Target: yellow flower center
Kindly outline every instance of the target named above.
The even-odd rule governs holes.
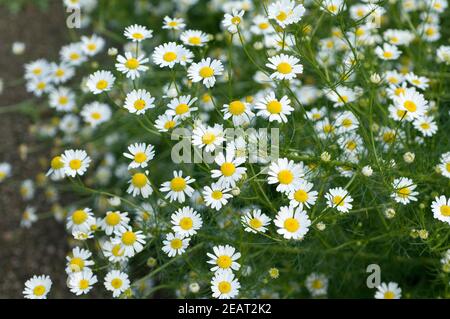
[[[112,212],[106,216],[105,221],[108,225],[113,226],[115,226],[119,224],[121,219],[120,214],[116,213],[117,212]]]
[[[238,16],[236,16],[232,18],[231,21],[234,25],[237,25],[241,23],[241,18]]]
[[[450,171],[450,163],[447,163],[446,165],[446,169],[449,173]]]
[[[410,112],[415,112],[417,109],[417,105],[412,101],[408,100],[404,102],[404,106],[406,110],[407,109]]]
[[[356,147],[357,145],[355,141],[350,141],[346,144],[346,148],[349,150],[353,151]]]
[[[190,230],[193,226],[193,222],[192,218],[188,217],[185,217],[180,220],[180,227],[184,230]]]
[[[280,184],[288,185],[289,184],[293,182],[294,177],[293,173],[289,170],[285,169],[287,170],[281,170],[278,174],[278,179]]]
[[[87,45],[88,50],[91,51],[95,51],[97,47],[96,44],[92,43],[91,43]]]
[[[296,232],[300,227],[300,224],[297,219],[293,218],[289,218],[285,220],[284,224],[284,228],[288,231],[292,233]]]
[[[117,245],[114,245],[111,251],[112,254],[116,257],[120,257],[124,254],[124,250],[122,248],[120,244],[115,244]]]
[[[262,30],[267,30],[265,29],[269,28],[269,23],[265,22],[259,24],[259,28]]]
[[[252,228],[257,229],[259,229],[262,225],[262,224],[261,220],[260,220],[256,218],[252,218],[249,222],[249,224]]]
[[[315,279],[312,283],[312,287],[315,289],[321,289],[323,286],[323,284],[321,280],[316,279],[316,281]]]
[[[216,139],[216,136],[212,133],[205,133],[202,137],[202,141],[205,145],[209,145],[213,143]]]
[[[272,114],[279,114],[282,110],[282,104],[278,101],[277,100],[273,100],[267,104],[267,111]]]
[[[44,90],[46,87],[46,83],[44,82],[40,82],[37,84],[37,88],[40,90]]]
[[[64,96],[61,96],[58,101],[60,105],[61,103],[61,105],[65,105],[67,104],[69,100],[68,97]]]
[[[59,68],[59,69],[56,70],[55,74],[57,77],[61,77],[64,76],[65,72],[64,70]]]
[[[286,12],[282,11],[280,11],[280,12],[276,17],[276,19],[282,22],[286,20],[288,16]]]
[[[201,38],[197,36],[192,36],[194,37],[190,37],[188,41],[190,44],[195,45],[200,45],[201,43]]]
[[[178,249],[182,248],[182,240],[177,238],[176,238],[172,240],[170,244],[172,249],[178,250]]]
[[[392,143],[395,139],[395,135],[394,132],[387,132],[383,134],[383,138],[384,142],[388,143]]]
[[[173,128],[174,126],[175,128],[175,123],[176,125],[175,121],[171,120],[169,121],[168,121],[164,124],[164,128],[168,130]]]
[[[235,165],[232,163],[226,162],[221,166],[221,170],[222,174],[226,177],[232,176],[235,173],[236,169]]]
[[[213,191],[211,195],[213,199],[218,200],[219,200],[223,197],[223,193],[220,191]]]
[[[130,231],[126,231],[122,236],[122,243],[125,245],[129,246],[134,244],[136,240],[136,234],[134,232]]]
[[[440,207],[440,211],[443,216],[448,217],[450,216],[450,206],[446,205],[444,205]]]
[[[306,191],[299,189],[301,190],[297,190],[294,194],[294,199],[298,202],[299,202],[303,203],[307,201],[309,197],[307,192]]]
[[[214,75],[214,71],[211,67],[207,66],[200,68],[199,75],[203,78],[208,78],[213,76]]]
[[[384,298],[387,299],[394,299],[395,295],[392,291],[386,291],[384,294]]]
[[[148,180],[146,175],[142,173],[137,173],[133,175],[132,179],[132,183],[135,187],[140,188],[142,188],[147,185]]]
[[[186,187],[186,181],[181,177],[176,177],[171,180],[170,186],[173,191],[178,192],[183,191]]]
[[[230,283],[226,281],[223,281],[219,283],[218,286],[219,291],[223,294],[226,294],[230,292],[232,287]]]
[[[336,5],[332,4],[327,6],[328,11],[333,12],[331,13],[335,13],[338,9],[338,7]]]
[[[177,25],[179,24],[175,21],[172,21],[168,23],[168,26],[173,27],[179,26]]]
[[[398,190],[397,191],[398,196],[402,198],[408,198],[408,197],[411,192],[410,188],[404,187]]]
[[[33,294],[36,296],[41,296],[45,294],[46,290],[46,289],[43,285],[40,285],[36,286],[33,290]]]
[[[187,113],[189,111],[189,107],[188,105],[183,103],[184,104],[179,104],[175,109],[175,111],[177,115],[181,115]]]
[[[82,290],[84,290],[88,288],[89,286],[89,281],[85,279],[81,279],[83,280],[80,280],[79,284],[79,288]]]
[[[129,69],[133,70],[137,69],[140,65],[139,61],[137,59],[133,58],[130,59],[126,61],[125,66]]]
[[[72,215],[72,220],[74,224],[79,225],[83,223],[87,220],[88,216],[88,214],[83,210],[76,210]]]
[[[142,40],[144,37],[145,36],[141,33],[135,32],[137,33],[132,34],[132,38],[136,39],[137,40]]]
[[[64,164],[62,161],[62,160],[61,156],[55,156],[51,161],[51,168],[55,170],[59,170],[59,169],[63,168]]]
[[[145,108],[146,104],[146,103],[143,99],[139,99],[134,102],[134,108],[137,110],[141,110]]]
[[[96,88],[99,90],[103,90],[107,88],[108,86],[108,82],[105,80],[101,80],[97,82]]]
[[[42,73],[42,69],[40,68],[35,68],[32,72],[34,73],[32,74],[39,75]]]
[[[177,54],[174,52],[166,52],[163,56],[163,60],[167,62],[172,62],[176,60],[177,58]]]
[[[342,123],[343,126],[347,128],[351,126],[353,124],[352,120],[347,118],[348,119],[344,119]]]
[[[425,130],[431,129],[430,128],[430,127],[429,123],[425,123],[427,122],[420,124],[421,128]]]
[[[143,152],[139,152],[137,153],[136,153],[134,157],[134,161],[140,164],[146,161],[147,159],[147,155]]]
[[[290,64],[286,62],[281,62],[277,67],[277,71],[280,73],[284,74],[288,74],[292,72],[292,68]]]
[[[118,289],[121,288],[123,283],[121,279],[119,278],[115,278],[111,281],[111,285],[114,289]]]
[[[222,255],[217,258],[217,262],[216,260],[218,266],[223,269],[227,269],[231,267],[232,263],[232,261],[231,257],[226,255]]]
[[[91,113],[91,115],[92,119],[96,120],[100,120],[101,118],[101,114],[98,112],[95,112]]]
[[[83,270],[85,264],[83,259],[78,257],[75,257],[71,259],[70,264],[70,269],[75,272],[78,272]]]
[[[244,113],[246,108],[244,103],[240,101],[234,101],[230,103],[229,108],[230,113],[236,116],[240,115]]]
[[[77,53],[74,53],[70,54],[69,58],[74,61],[79,59],[80,57],[81,56]]]
[[[344,204],[343,197],[342,197],[338,195],[337,195],[335,196],[334,196],[332,201],[335,206],[343,206]]]

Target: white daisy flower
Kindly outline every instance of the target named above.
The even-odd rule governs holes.
[[[190,95],[185,96],[181,96],[174,98],[170,101],[168,105],[168,109],[166,112],[167,115],[174,116],[175,119],[185,119],[191,116],[191,113],[198,110],[198,109],[199,108],[191,106],[197,101],[197,98],[193,98],[192,99]]]
[[[61,160],[64,166],[65,175],[72,177],[78,175],[83,176],[89,166],[91,159],[84,150],[66,150],[61,156]]]
[[[269,63],[266,64],[267,67],[275,71],[269,76],[278,80],[290,80],[294,78],[299,74],[303,73],[303,65],[299,64],[300,60],[295,57],[284,54],[280,54],[269,58]]]
[[[413,88],[409,88],[405,90],[405,93],[398,96],[394,96],[393,99],[395,105],[402,110],[407,111],[405,118],[406,120],[411,121],[424,115],[428,108],[428,102],[421,93],[420,93]]]
[[[260,209],[253,209],[249,211],[245,214],[245,215],[241,217],[241,221],[242,225],[246,228],[243,229],[247,232],[256,233],[265,233],[267,230],[267,226],[269,226],[271,219],[266,215],[262,213]]]
[[[70,214],[67,218],[67,229],[73,233],[78,232],[89,233],[91,230],[91,225],[95,225],[96,221],[94,217],[90,208],[80,209],[76,210]]]
[[[302,4],[298,4],[294,1],[290,0],[278,0],[280,1],[273,2],[269,5],[268,10],[268,15],[269,19],[273,19],[283,28],[291,24],[299,22],[305,13],[306,10]]]
[[[255,116],[251,109],[251,105],[249,103],[238,100],[235,100],[223,106],[222,112],[224,112],[224,119],[232,119],[234,125],[237,126],[246,125],[250,124],[251,119]]]
[[[283,96],[279,101],[273,92],[270,93],[257,102],[254,108],[258,110],[257,115],[269,120],[271,122],[276,121],[280,123],[287,123],[287,116],[291,114],[294,109],[290,105],[291,101],[287,96]]]
[[[377,288],[377,290],[375,294],[375,298],[378,299],[400,299],[401,297],[401,289],[396,282],[390,282],[388,284],[384,283],[381,283]]]
[[[88,56],[94,56],[100,52],[101,51],[102,51],[105,45],[105,40],[95,34],[89,37],[85,36],[81,36],[81,45],[83,53]]]
[[[419,76],[411,72],[405,75],[406,82],[407,81],[412,85],[422,90],[426,90],[429,86],[429,82],[430,80],[428,78]]]
[[[131,227],[127,225],[125,226],[121,226],[114,231],[115,237],[112,241],[113,244],[120,244],[122,247],[124,256],[128,257],[132,257],[143,250],[145,243],[145,235],[142,234],[142,231],[133,231]]]
[[[214,298],[223,299],[231,299],[237,297],[239,293],[240,285],[239,281],[235,278],[234,274],[228,271],[219,271],[214,274],[214,276],[211,281],[211,285],[212,295]]]
[[[337,134],[347,133],[357,129],[359,125],[359,122],[355,115],[350,111],[344,111],[338,115],[335,121],[335,125],[337,129]]]
[[[84,271],[73,274],[70,275],[68,279],[68,286],[71,292],[78,296],[89,293],[89,292],[94,284],[97,283],[97,277],[93,274],[91,270],[84,270]]]
[[[426,116],[422,116],[414,120],[413,124],[414,128],[421,132],[422,135],[428,137],[432,136],[437,132],[438,128],[438,127],[433,117]]]
[[[61,84],[65,83],[72,78],[75,74],[75,69],[67,64],[65,63],[55,64],[57,63],[52,63],[50,66],[50,76],[52,79],[53,83],[57,84]]]
[[[35,192],[35,188],[34,183],[31,179],[27,179],[22,182],[19,189],[20,195],[22,196],[23,200],[27,200],[25,201],[31,200],[34,196]]]
[[[196,181],[189,176],[183,177],[183,173],[180,169],[180,171],[174,171],[173,174],[174,177],[170,180],[172,181],[164,182],[161,186],[160,191],[166,193],[167,191],[165,198],[170,200],[170,202],[177,201],[180,203],[184,203],[186,198],[191,196],[194,190],[189,184],[190,184]]]
[[[51,71],[50,70],[50,66],[49,62],[43,59],[39,59],[26,64],[25,65],[25,79],[29,80],[33,79],[47,76]]]
[[[214,183],[210,186],[204,186],[202,193],[205,204],[207,206],[218,211],[225,205],[227,204],[229,199],[230,199],[234,196],[228,193],[232,190],[224,187],[218,183]]]
[[[252,27],[251,25],[250,30],[253,34],[258,35],[265,35],[270,34],[274,32],[274,30],[268,19],[264,16],[262,15],[258,15],[253,18],[252,23]]]
[[[73,43],[62,47],[60,51],[60,55],[61,61],[66,63],[72,66],[78,66],[87,61],[87,58],[83,51],[82,44],[80,43]]]
[[[130,168],[145,168],[148,166],[148,162],[154,159],[155,153],[154,146],[150,144],[140,143],[136,143],[129,146],[128,145],[128,149],[129,153],[123,153],[124,156],[132,160],[128,167]]]
[[[52,286],[52,282],[49,276],[45,275],[38,276],[34,275],[33,277],[25,282],[25,287],[23,291],[24,297],[28,299],[47,299],[47,296],[50,291]]]
[[[168,67],[172,69],[175,65],[175,64],[180,63],[182,55],[182,51],[183,47],[182,45],[178,45],[174,42],[168,42],[170,43],[165,43],[155,48],[154,52],[152,56],[153,62],[162,68],[164,67]]]
[[[329,91],[325,93],[326,97],[331,101],[334,102],[334,107],[344,106],[346,104],[354,102],[357,98],[357,94],[356,94],[355,90],[352,89],[344,86],[338,86],[333,90],[329,90]]]
[[[174,257],[178,255],[182,255],[186,250],[189,245],[190,239],[189,237],[184,237],[180,234],[174,233],[168,233],[163,243],[164,246],[162,248],[163,252],[167,254],[170,257]]]
[[[198,230],[202,227],[203,223],[201,216],[191,207],[186,206],[179,209],[174,213],[171,216],[172,229],[175,233],[180,235],[184,237],[189,237],[196,234]]]
[[[237,33],[238,31],[238,27],[243,21],[243,17],[245,12],[244,10],[238,11],[239,10],[234,10],[233,9],[232,14],[226,13],[222,21],[222,25],[231,33]]]
[[[188,76],[194,83],[201,82],[208,88],[214,87],[216,80],[216,76],[222,75],[224,68],[220,60],[213,60],[209,57],[201,60],[199,63],[193,63],[188,69]]]
[[[151,186],[150,181],[146,174],[142,173],[135,173],[129,182],[130,184],[127,190],[127,193],[132,194],[133,198],[134,197],[138,195],[142,195],[143,198],[148,198],[153,192],[153,190]]]
[[[180,34],[180,39],[185,45],[192,46],[202,47],[203,46],[209,41],[209,38],[207,34],[199,30],[187,30]]]
[[[72,111],[76,106],[75,99],[75,93],[70,89],[63,87],[61,87],[57,89],[52,89],[52,90],[49,95],[49,105],[57,110],[57,111],[68,112]]]
[[[299,186],[301,179],[305,174],[303,163],[298,164],[293,161],[286,158],[280,158],[277,160],[272,162],[269,167],[268,176],[268,184],[278,184],[276,190],[283,193],[289,193],[295,190]]]
[[[36,214],[36,208],[29,206],[27,206],[23,212],[22,215],[20,223],[20,226],[26,228],[30,228],[34,222],[35,223],[38,219],[38,217]]]
[[[127,260],[128,257],[124,254],[125,250],[122,244],[118,242],[114,243],[110,240],[103,242],[102,249],[102,251],[104,255],[108,260],[109,261],[113,263],[119,263]]]
[[[327,198],[327,203],[328,207],[333,208],[337,210],[342,213],[347,213],[354,206],[351,204],[353,201],[353,199],[345,189],[341,187],[336,187],[338,188],[331,188],[325,196],[326,200]]]
[[[4,163],[0,163],[0,182],[2,182],[7,178],[11,176],[11,166],[9,163],[3,162]]]
[[[397,60],[400,56],[402,52],[397,48],[397,46],[386,43],[384,43],[382,48],[379,46],[375,48],[375,53],[380,59],[385,60]]]
[[[184,19],[180,18],[172,18],[168,16],[165,16],[164,18],[163,25],[163,29],[177,30],[181,30],[185,28],[185,26]]]
[[[224,141],[225,141],[223,128],[222,125],[216,124],[212,127],[201,124],[195,127],[193,131],[192,138],[192,144],[200,149],[204,148],[206,152],[213,152],[217,148],[222,146]]]
[[[297,186],[289,193],[288,197],[290,201],[290,206],[295,207],[299,206],[301,209],[308,208],[314,205],[317,199],[318,193],[317,191],[312,190],[313,184],[305,180],[301,179]]]
[[[447,223],[450,224],[450,199],[445,199],[447,198],[443,195],[439,197],[435,197],[434,201],[432,202],[431,207],[433,214],[434,218]]]
[[[220,270],[233,271],[237,271],[240,269],[240,265],[237,261],[242,255],[238,252],[237,252],[235,248],[229,245],[224,246],[220,245],[218,246],[214,246],[213,249],[214,254],[208,253],[206,254],[210,259],[206,262],[214,266],[210,270],[214,272]]]
[[[84,121],[88,123],[94,128],[101,124],[106,122],[110,120],[112,113],[110,108],[107,104],[101,103],[95,101],[89,104],[85,105],[80,113],[84,120]]]
[[[44,77],[34,78],[30,80],[26,83],[26,86],[27,92],[33,93],[36,97],[40,97],[47,93],[51,92],[54,88],[52,84],[51,83],[51,78],[50,76],[46,76]]]
[[[112,73],[108,71],[97,71],[89,76],[89,78],[86,84],[86,85],[93,94],[99,94],[101,93],[110,91],[112,88],[116,79]]]
[[[134,42],[141,42],[147,39],[149,39],[153,37],[153,31],[148,29],[144,26],[139,25],[135,24],[127,27],[124,32],[124,36],[128,38],[130,40]]]
[[[120,211],[108,211],[105,217],[100,221],[99,225],[102,230],[104,230],[106,235],[110,236],[110,235],[121,227],[127,227],[130,220],[129,216],[128,218],[128,213],[126,212],[121,213]]]
[[[405,205],[412,201],[417,201],[417,197],[416,197],[419,193],[413,190],[418,186],[413,183],[411,179],[403,177],[399,178],[395,178],[392,184],[394,191],[390,196],[397,202]]]
[[[177,126],[179,124],[177,119],[173,116],[166,113],[165,114],[159,115],[155,122],[155,126],[158,131],[161,132],[167,132],[171,130]]]
[[[313,297],[319,296],[323,296],[327,294],[328,284],[328,279],[325,275],[318,273],[312,273],[306,278],[305,283],[305,285],[308,290]]]
[[[120,296],[123,292],[130,288],[130,282],[127,274],[118,270],[109,271],[104,280],[104,285],[107,290],[113,292],[113,297],[116,298]]]
[[[346,8],[346,3],[343,1],[345,0],[324,0],[321,5],[321,10],[325,11],[334,15],[336,15],[345,10]]]
[[[151,96],[149,92],[143,89],[134,90],[127,94],[124,107],[131,113],[139,115],[143,114],[149,109],[155,108],[155,98]]]
[[[91,260],[92,254],[89,250],[78,247],[75,247],[69,256],[66,256],[66,268],[65,270],[67,274],[75,273],[80,272],[87,269],[88,271],[93,264],[95,263]]]
[[[450,178],[450,152],[449,152],[442,154],[438,167],[441,172],[442,175],[448,178]]]
[[[115,66],[118,71],[126,75],[126,77],[132,80],[136,80],[135,79],[140,77],[140,73],[146,71],[150,68],[144,65],[150,60],[143,55],[139,55],[138,57],[134,57],[131,52],[125,52],[125,56],[119,55],[117,58],[117,62]]]
[[[244,167],[238,167],[245,163],[245,158],[239,157],[235,157],[235,151],[228,150],[225,155],[221,152],[215,159],[215,163],[221,168],[218,170],[211,170],[212,178],[219,178],[218,183],[225,187],[229,187],[233,188],[246,172],[247,169]]]
[[[274,220],[274,224],[278,227],[277,233],[281,235],[286,239],[302,240],[308,231],[311,224],[311,222],[306,212],[299,207],[295,208],[286,206],[281,207]]]
[[[60,156],[56,156],[54,157],[53,157],[50,164],[50,168],[46,174],[46,176],[51,176],[55,179],[53,180],[58,180],[62,179],[65,175],[64,162],[63,164],[62,157]]]

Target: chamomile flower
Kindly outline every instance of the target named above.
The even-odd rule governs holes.
[[[268,216],[262,213],[260,209],[253,209],[249,211],[246,214],[241,217],[241,222],[244,227],[245,232],[257,233],[259,232],[264,234],[267,230],[267,226],[270,224],[271,220]]]
[[[194,83],[201,82],[208,88],[214,87],[216,80],[216,76],[222,75],[224,68],[220,60],[214,60],[208,57],[209,58],[203,59],[197,63],[193,63],[188,69],[188,76]]]
[[[410,83],[412,85],[422,90],[424,90],[428,88],[429,86],[429,79],[425,77],[419,76],[411,72],[405,75],[405,77],[406,81]]]
[[[89,76],[89,78],[86,84],[86,85],[93,94],[99,94],[101,93],[110,91],[112,88],[116,79],[112,73],[108,71],[97,71]]]
[[[47,299],[47,296],[50,291],[52,286],[52,282],[49,276],[45,275],[38,276],[34,275],[33,277],[25,282],[25,287],[23,291],[24,298],[29,299]]]
[[[115,263],[119,263],[124,261],[128,258],[124,253],[124,249],[123,245],[119,242],[115,242],[108,240],[103,243],[102,247],[102,251],[104,255],[110,262]]]
[[[442,175],[448,178],[450,178],[450,152],[449,152],[442,154],[438,167],[441,172]]]
[[[201,216],[191,207],[186,206],[179,209],[174,213],[171,216],[172,229],[175,233],[180,235],[184,237],[189,237],[196,234],[198,230],[202,227],[203,222]]]
[[[327,294],[328,284],[328,279],[325,275],[318,273],[312,273],[306,278],[305,285],[309,292],[313,297],[319,296],[323,296]]]
[[[202,47],[203,46],[209,41],[209,39],[208,35],[203,32],[199,30],[187,30],[180,34],[180,39],[185,45],[190,46]]]
[[[49,62],[43,59],[39,59],[26,64],[25,65],[25,79],[29,80],[46,76],[50,73],[50,66]]]
[[[162,248],[163,252],[167,254],[170,257],[175,257],[175,256],[183,254],[186,250],[189,245],[190,239],[189,237],[184,237],[183,235],[176,233],[168,233],[163,243],[164,246]]]
[[[222,146],[224,141],[225,141],[223,128],[222,125],[216,124],[215,123],[214,127],[208,126],[204,126],[203,124],[199,124],[194,128],[192,136],[192,144],[200,149],[204,148],[206,152],[213,152],[217,148]]]
[[[185,28],[185,26],[184,19],[180,18],[172,18],[168,16],[165,16],[164,18],[163,25],[163,29],[177,30],[181,30]]]
[[[308,231],[311,224],[311,222],[306,212],[299,207],[295,208],[294,207],[282,206],[274,219],[274,223],[278,228],[277,233],[281,235],[286,239],[302,240]]]
[[[254,116],[254,114],[251,109],[251,107],[249,103],[238,100],[235,100],[227,104],[224,105],[222,111],[224,114],[224,119],[232,119],[234,125],[236,126],[245,125],[249,124],[251,120]]]
[[[88,56],[94,56],[103,50],[103,49],[105,45],[105,40],[95,34],[89,37],[85,36],[81,36],[81,47],[84,54]]]
[[[3,162],[4,163],[0,163],[0,182],[2,182],[11,175],[11,166],[9,163]]]
[[[57,63],[52,63],[50,66],[50,76],[54,84],[61,84],[65,83],[72,78],[75,74],[75,69],[72,67],[65,63],[55,64]]]
[[[135,24],[127,27],[124,32],[125,37],[133,42],[141,42],[147,39],[151,39],[153,35],[153,31],[148,29],[144,26],[139,25]]]
[[[155,108],[155,98],[151,96],[149,92],[143,89],[137,89],[139,90],[134,90],[127,94],[124,107],[131,113],[138,115],[144,114],[148,109]]]
[[[424,115],[429,106],[427,100],[425,100],[424,96],[413,88],[409,88],[405,90],[405,93],[398,96],[393,97],[394,103],[397,107],[407,112],[405,119],[410,121],[414,119],[418,118]]]
[[[436,53],[437,57],[437,61],[440,63],[444,63],[448,65],[450,65],[450,46],[441,46],[437,49]]]
[[[280,54],[273,57],[269,58],[269,63],[266,64],[266,66],[275,71],[269,76],[273,79],[282,80],[290,80],[294,78],[299,74],[303,73],[303,65],[299,64],[300,60],[295,57],[284,54]]]
[[[330,189],[326,195],[325,196],[327,200],[327,203],[328,207],[333,208],[337,210],[342,213],[347,213],[353,206],[351,203],[353,202],[353,198],[349,195],[348,191],[341,187],[337,187],[337,188]]]
[[[181,59],[183,46],[178,45],[174,42],[169,42],[156,47],[152,56],[153,62],[162,68],[164,67],[168,67],[172,69],[177,63],[180,63]]]
[[[142,231],[133,231],[131,227],[127,225],[125,226],[121,226],[114,231],[115,237],[112,242],[115,244],[120,244],[123,248],[124,252],[124,256],[128,257],[132,257],[143,250],[145,242],[145,235],[142,234]]]
[[[238,252],[237,252],[235,248],[229,245],[224,246],[220,245],[213,247],[213,254],[207,252],[207,255],[210,259],[206,262],[214,266],[210,270],[214,272],[219,270],[232,271],[236,271],[240,269],[240,265],[237,261],[242,255]]]
[[[278,0],[280,1],[273,2],[269,5],[268,10],[268,15],[269,19],[273,19],[283,28],[291,24],[299,22],[305,13],[306,10],[302,4],[296,4],[296,2],[291,0]]]
[[[165,198],[170,200],[170,202],[177,201],[180,203],[184,203],[186,198],[191,196],[194,191],[194,189],[188,184],[192,184],[196,180],[189,176],[183,177],[183,173],[180,169],[180,171],[173,171],[173,177],[170,181],[164,182],[161,186],[160,191],[166,193]]]
[[[202,195],[206,206],[210,207],[218,211],[225,205],[227,204],[229,199],[230,199],[234,196],[228,193],[232,190],[224,187],[218,183],[214,183],[210,186],[206,186],[203,188]]]
[[[434,201],[432,202],[431,207],[433,214],[434,218],[435,218],[443,222],[450,224],[450,199],[445,199],[447,198],[443,195],[439,197],[435,197]]]
[[[341,113],[337,117],[335,121],[335,124],[337,128],[337,132],[338,134],[347,133],[352,131],[358,128],[359,124],[359,122],[355,115],[350,111],[346,111]]]
[[[19,191],[22,198],[27,201],[32,199],[34,197],[35,191],[35,187],[34,182],[30,179],[26,179],[28,180],[24,180],[20,185]]]
[[[126,77],[131,79],[132,81],[141,76],[141,72],[146,72],[149,68],[145,64],[150,60],[143,55],[139,55],[138,57],[134,57],[131,52],[125,52],[125,56],[119,55],[117,58],[117,62],[115,66],[118,71],[126,75]]]
[[[240,157],[240,158],[235,157],[235,152],[229,150],[225,153],[227,154],[221,153],[215,158],[215,163],[219,166],[220,170],[211,170],[212,178],[219,178],[218,183],[225,187],[229,187],[233,188],[246,172],[246,168],[239,166],[245,163],[245,158]]]
[[[245,11],[243,10],[239,11],[237,10],[233,10],[231,14],[230,13],[226,13],[222,21],[222,25],[231,33],[237,33],[239,25],[243,22],[243,18]]]
[[[70,275],[68,281],[68,286],[71,292],[78,296],[89,293],[89,292],[94,284],[97,283],[97,278],[93,273],[91,270],[84,270],[84,271],[76,273]]]
[[[273,33],[274,30],[268,19],[264,16],[262,15],[258,15],[253,18],[252,23],[252,27],[251,25],[250,30],[253,34],[258,35],[264,35],[268,34]]]
[[[80,114],[83,118],[85,122],[89,123],[94,128],[101,124],[106,122],[110,120],[112,113],[110,108],[107,104],[101,103],[95,101],[91,103],[84,106]]]
[[[61,156],[61,160],[64,165],[64,171],[66,176],[74,177],[78,175],[83,176],[89,166],[91,159],[84,150],[66,150]]]
[[[239,293],[240,285],[239,281],[235,277],[233,273],[228,271],[219,271],[214,274],[214,276],[211,281],[211,285],[212,295],[214,298],[223,299],[231,299],[237,297]]]
[[[51,78],[48,76],[45,77],[33,78],[26,83],[26,86],[27,92],[33,93],[36,97],[40,97],[45,94],[51,92],[54,88],[51,83]]]
[[[345,0],[325,0],[322,2],[322,6],[320,8],[325,11],[334,15],[336,15],[346,9],[346,5],[344,1]]]
[[[75,101],[75,95],[73,91],[69,89],[64,87],[61,87],[57,89],[52,89],[49,95],[49,105],[57,110],[57,111],[68,112],[72,111],[75,107],[76,106]]]
[[[346,104],[354,102],[357,98],[357,94],[355,90],[344,86],[338,86],[335,90],[331,90],[327,92],[326,91],[326,96],[330,101],[334,102],[334,107],[344,106]]]
[[[395,60],[399,58],[402,52],[397,48],[397,46],[386,43],[385,44],[384,42],[383,47],[378,46],[375,50],[375,53],[380,59],[385,60]]]
[[[303,179],[301,179],[299,183],[295,187],[292,191],[289,192],[288,197],[290,201],[290,206],[295,207],[299,206],[301,209],[308,208],[314,205],[317,199],[318,193],[317,191],[312,190],[313,184]]]
[[[74,249],[73,247],[71,254],[68,256],[66,256],[66,273],[69,274],[84,271],[82,270],[90,269],[90,266],[94,266],[94,262],[89,259],[92,257],[92,253],[89,251],[85,249],[79,247],[75,247]]]
[[[271,92],[265,96],[256,103],[255,108],[258,110],[257,115],[269,120],[269,122],[275,121],[281,123],[287,123],[287,116],[291,114],[295,110],[290,105],[291,101],[287,96],[283,96],[280,100],[276,98],[275,93]]]
[[[60,55],[62,61],[72,66],[78,66],[87,61],[87,58],[83,51],[83,49],[81,43],[72,43],[61,48]]]
[[[179,123],[178,124],[178,119],[173,116],[166,113],[165,114],[159,115],[155,122],[155,126],[158,131],[161,132],[167,132],[171,130],[176,127]]]
[[[142,195],[143,198],[148,198],[153,192],[148,176],[144,173],[135,173],[129,182],[130,184],[127,190],[127,193],[132,194],[133,198],[134,197],[138,195]]]
[[[104,280],[104,285],[107,290],[112,292],[114,298],[117,298],[130,287],[130,282],[129,278],[127,274],[118,270],[111,270],[113,271],[109,271]]]
[[[402,178],[395,178],[392,184],[394,191],[391,196],[395,201],[404,205],[408,204],[412,201],[417,201],[416,195],[420,194],[416,191],[414,191],[417,187],[411,179],[404,177],[400,177]]]
[[[78,209],[73,211],[67,218],[67,228],[73,233],[78,232],[82,232],[86,233],[90,232],[92,224],[95,224],[95,219],[90,208],[86,208],[82,209]]]
[[[177,119],[185,119],[191,116],[191,113],[198,110],[198,108],[197,107],[193,107],[193,105],[197,100],[197,98],[193,98],[192,99],[190,95],[185,95],[177,97],[176,97],[171,100],[168,105],[168,109],[166,113],[168,115],[172,116]]]
[[[293,161],[286,158],[280,158],[277,160],[272,162],[269,167],[268,176],[268,184],[277,184],[276,191],[284,193],[289,193],[295,190],[301,182],[301,178],[305,175],[303,164],[298,164]]]
[[[124,156],[132,160],[128,167],[131,168],[145,168],[148,166],[148,162],[154,159],[155,153],[154,146],[150,144],[140,143],[136,143],[129,146],[128,145],[128,149],[129,153],[123,153]]]
[[[122,213],[118,211],[108,211],[105,217],[100,221],[99,225],[101,229],[105,231],[105,234],[109,236],[110,235],[121,227],[127,227],[130,220],[130,219],[127,212]]]
[[[433,117],[426,116],[422,116],[414,120],[413,124],[415,129],[416,129],[421,132],[423,136],[429,137],[434,135],[437,131],[438,127]]]
[[[25,228],[29,228],[33,225],[32,224],[38,220],[38,218],[36,214],[36,208],[29,206],[28,205],[22,214],[22,217],[20,222],[20,226]]]
[[[401,297],[401,289],[396,282],[390,282],[388,283],[381,283],[377,288],[377,290],[375,294],[375,298],[378,299],[400,299]]]

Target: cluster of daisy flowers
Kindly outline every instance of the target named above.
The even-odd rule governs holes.
[[[385,219],[392,219],[398,211],[424,206],[426,216],[433,216],[437,224],[447,227],[450,222],[450,201],[445,189],[433,192],[422,184],[431,179],[414,172],[418,160],[434,166],[433,177],[440,186],[450,178],[450,153],[433,154],[421,161],[418,149],[434,145],[445,124],[440,98],[432,93],[436,88],[436,74],[414,65],[408,58],[416,41],[436,51],[429,60],[444,69],[450,64],[450,47],[436,44],[441,40],[441,16],[448,6],[446,0],[413,0],[392,2],[383,6],[372,1],[356,1],[352,4],[342,0],[304,1],[280,0],[267,2],[244,1],[211,1],[207,9],[221,12],[220,33],[213,35],[201,30],[189,29],[190,20],[182,18],[196,2],[173,1],[178,15],[166,15],[159,26],[128,25],[120,39],[127,41],[122,50],[108,46],[108,36],[99,32],[63,47],[58,62],[38,60],[24,66],[28,91],[39,97],[45,97],[58,116],[56,122],[38,127],[40,135],[58,140],[47,175],[53,183],[65,183],[97,197],[110,198],[107,202],[74,203],[65,208],[58,206],[57,188],[45,185],[55,218],[66,221],[66,228],[77,242],[95,241],[98,250],[75,247],[67,257],[68,288],[76,295],[87,294],[102,277],[106,289],[115,297],[130,296],[140,281],[131,282],[134,256],[163,251],[163,257],[173,261],[186,257],[214,231],[214,246],[209,244],[206,263],[211,265],[210,290],[212,297],[221,299],[236,298],[249,291],[243,278],[250,273],[247,243],[237,241],[233,233],[242,231],[253,240],[266,240],[280,249],[297,249],[319,239],[328,252],[348,246],[345,242],[332,247],[338,238],[325,232],[358,214],[384,211],[383,232],[390,231]],[[186,129],[190,135],[181,137],[190,147],[189,152],[210,156],[211,162],[179,163],[169,159],[177,129]],[[267,153],[249,149],[251,142],[264,142],[268,136],[256,130],[261,127],[280,129],[279,157],[271,158]],[[322,273],[315,269],[303,281],[312,298],[327,296],[330,276],[325,266]],[[27,298],[44,298],[51,289],[49,276],[35,276],[26,283],[24,293]],[[407,27],[383,28],[389,13],[388,7],[393,5],[410,19]],[[375,298],[400,299],[402,291],[398,283],[388,282],[376,287]],[[20,192],[25,201],[30,202],[44,182],[27,179],[21,183]],[[29,204],[23,213],[22,226],[29,227],[40,218],[36,208]],[[0,182],[12,175],[12,167],[7,163],[0,163]],[[93,2],[66,0],[66,6],[93,8]],[[245,134],[229,141],[226,134],[229,128],[247,130]],[[353,246],[364,245],[372,239],[368,238],[348,241]],[[111,63],[94,61],[97,56],[106,52]],[[107,264],[94,262],[96,251]],[[272,268],[271,278],[279,277],[278,268]],[[321,32],[314,27],[316,13]],[[346,18],[352,25],[343,29]],[[331,23],[325,29],[322,18]]]

